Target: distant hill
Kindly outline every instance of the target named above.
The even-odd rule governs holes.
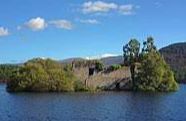
[[[105,66],[109,66],[115,64],[122,64],[123,62],[123,57],[121,56],[114,56],[112,57],[107,57],[99,59],[98,59],[99,61],[100,59],[101,63],[102,61]],[[70,59],[66,59],[59,61],[62,63],[72,63],[72,61],[81,61],[86,60],[88,59],[80,58],[68,58]]]
[[[115,64],[122,64],[123,62],[123,56],[116,56],[112,57],[108,57],[99,59],[107,66],[109,66]]]
[[[74,61],[81,61],[86,59],[80,58],[76,57],[78,58],[69,58],[59,61],[62,63],[67,63],[65,64],[72,63]]]
[[[160,48],[160,52],[164,57],[165,61],[169,64],[172,69],[174,70],[176,78],[179,82],[186,83],[186,42],[182,43],[178,43],[170,45],[161,49]]]

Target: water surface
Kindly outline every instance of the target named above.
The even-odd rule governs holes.
[[[92,94],[94,93],[7,93],[5,90],[5,85],[0,85],[0,121],[186,121],[186,86],[181,84],[180,91],[173,93],[146,93],[138,92],[140,93],[128,92],[103,92]]]

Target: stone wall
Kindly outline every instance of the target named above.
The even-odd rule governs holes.
[[[96,87],[103,88],[115,88],[116,84],[121,82],[122,83],[124,84],[125,82],[129,81],[130,75],[130,71],[128,67],[122,67],[122,68],[115,71],[109,72],[105,72],[103,71],[98,73],[94,75],[89,77],[89,71],[88,73],[89,69],[88,67],[83,67],[85,68],[78,68],[74,69],[74,72],[77,78],[84,83],[86,82],[86,85],[89,87],[98,88]]]
[[[87,67],[80,67],[78,68],[74,68],[73,71],[75,75],[78,80],[83,82],[84,84],[85,80],[87,80],[89,76],[89,68]]]

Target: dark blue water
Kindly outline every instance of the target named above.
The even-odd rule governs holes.
[[[92,93],[14,93],[10,94],[5,91],[5,85],[0,85],[0,121],[186,121],[186,86],[181,84],[180,91],[173,93],[144,93],[122,92],[103,92],[94,94]]]

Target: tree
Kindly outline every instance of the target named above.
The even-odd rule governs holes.
[[[123,47],[123,51],[124,61],[125,65],[131,65],[133,63],[137,62],[138,60],[140,48],[140,44],[138,40],[134,39],[131,39],[128,44],[127,44]]]
[[[136,84],[134,87],[134,89],[138,90],[147,91],[174,91],[178,89],[178,86],[174,78],[174,74],[173,73],[170,69],[170,68],[166,63],[162,57],[159,52],[152,51],[147,53],[143,56],[143,58],[140,63],[142,65],[138,68],[138,72],[136,75]]]
[[[140,46],[140,45],[139,41],[135,39],[131,39],[128,44],[126,44],[123,48],[123,54],[124,60],[124,64],[130,66],[131,75],[133,86],[135,82],[134,83],[135,79],[135,74],[136,62],[140,61],[139,60]]]
[[[146,53],[154,51],[157,51],[156,46],[154,44],[154,39],[152,37],[148,37],[147,40],[148,41],[143,42],[143,46],[142,53]]]
[[[133,39],[128,43],[130,44],[125,45],[123,49],[124,55],[124,63],[125,65],[129,65],[130,67],[132,82],[132,88],[136,90],[151,91],[174,91],[178,89],[178,86],[174,78],[174,75],[170,68],[166,63],[163,58],[157,50],[155,45],[154,44],[154,40],[152,37],[148,37],[146,41],[143,44],[143,48],[140,54],[139,50],[140,52],[140,46],[139,42],[135,39]]]

